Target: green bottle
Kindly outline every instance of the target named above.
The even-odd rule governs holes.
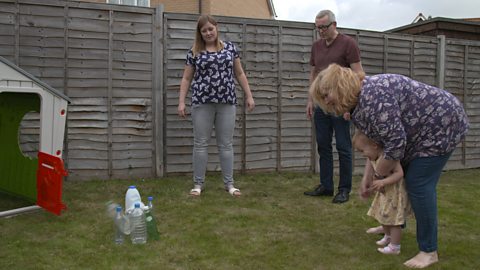
[[[152,211],[153,207],[152,201],[153,197],[149,196],[151,197],[148,197],[148,203],[147,208],[145,212],[146,223],[147,231],[147,238],[150,240],[159,240],[159,232],[157,226],[156,220],[153,215]]]

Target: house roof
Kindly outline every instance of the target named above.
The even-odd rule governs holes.
[[[52,94],[64,99],[70,103],[73,101],[67,96],[66,95],[47,84],[21,68],[1,56],[0,57],[0,61],[15,70],[33,81],[44,89],[51,93]]]
[[[480,22],[480,18],[465,18],[461,20],[467,21],[478,22]]]
[[[399,27],[395,28],[385,31],[386,32],[398,32],[409,29],[416,28],[420,26],[429,24],[433,23],[444,22],[461,25],[469,26],[480,27],[480,21],[476,21],[473,19],[457,19],[441,17],[433,17],[435,18],[428,19],[423,21],[421,20],[415,23],[413,23]]]

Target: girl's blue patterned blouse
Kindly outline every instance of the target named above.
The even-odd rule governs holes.
[[[224,48],[217,52],[210,52],[204,51],[199,53],[194,57],[191,49],[188,51],[186,59],[186,65],[192,66],[195,70],[193,79],[191,84],[192,94],[192,105],[210,103],[238,104],[235,91],[234,72],[234,60],[239,57],[237,50],[232,42],[224,42]]]
[[[453,151],[458,143],[465,137],[468,129],[468,120],[463,107],[459,100],[447,91],[411,79],[405,76],[394,74],[382,74],[373,76],[368,76],[364,79],[357,105],[352,114],[352,122],[371,139],[383,146],[386,159],[408,162],[417,157],[429,157],[442,155]]]

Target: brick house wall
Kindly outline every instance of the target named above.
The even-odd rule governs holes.
[[[205,14],[240,17],[262,19],[274,19],[274,15],[269,6],[270,0],[150,0],[150,7],[156,7],[163,3],[165,12],[196,14],[200,13]],[[82,0],[86,2],[106,3],[108,0]]]
[[[194,14],[198,14],[199,12],[199,0],[150,0],[150,6],[152,7],[156,7],[161,4],[165,5],[164,6],[164,11],[166,12],[185,13]],[[201,1],[204,6],[206,4],[202,2],[210,2],[205,0]]]
[[[264,19],[275,19],[269,8],[269,0],[241,0],[243,1],[235,0],[151,0],[150,4],[153,8],[160,4],[164,4],[164,11],[168,12],[189,13],[196,14],[200,13],[205,14],[240,17]]]
[[[235,0],[209,0],[210,4],[210,8],[209,13],[213,15],[219,15],[241,17],[251,18],[266,19],[274,19],[269,9],[268,0],[241,0],[243,1]]]

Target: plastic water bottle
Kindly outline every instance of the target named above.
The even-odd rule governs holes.
[[[128,217],[122,212],[120,216],[122,216],[120,220],[116,221],[117,209],[119,206],[121,210],[123,208],[118,204],[114,202],[110,201],[109,201],[105,203],[106,209],[106,215],[111,218],[114,222],[126,236],[130,234],[130,223]]]
[[[146,228],[145,215],[143,211],[140,207],[140,203],[136,202],[134,210],[129,214],[131,229],[130,237],[133,244],[145,244],[147,240],[147,232]]]
[[[105,206],[106,214],[109,218],[114,219],[116,215],[116,208],[121,205],[112,201],[107,201],[105,204]]]
[[[122,232],[126,235],[130,235],[131,231],[131,227],[129,217],[127,216],[122,212],[121,215],[121,221],[119,223],[119,227]]]
[[[124,235],[125,235],[122,229],[122,228],[124,225],[124,221],[122,213],[122,208],[121,206],[117,206],[116,209],[116,213],[114,219],[115,239],[115,244],[123,244],[124,240]]]
[[[140,203],[140,206],[143,210],[144,208],[144,204],[142,203],[140,194],[136,187],[136,186],[133,185],[128,188],[128,189],[125,196],[125,213],[128,215],[133,211],[135,203]]]
[[[148,197],[148,202],[147,207],[145,211],[146,226],[147,230],[148,239],[155,240],[159,240],[159,234],[155,217],[153,215],[153,207],[152,200],[153,202],[153,197],[149,196],[151,197]]]

